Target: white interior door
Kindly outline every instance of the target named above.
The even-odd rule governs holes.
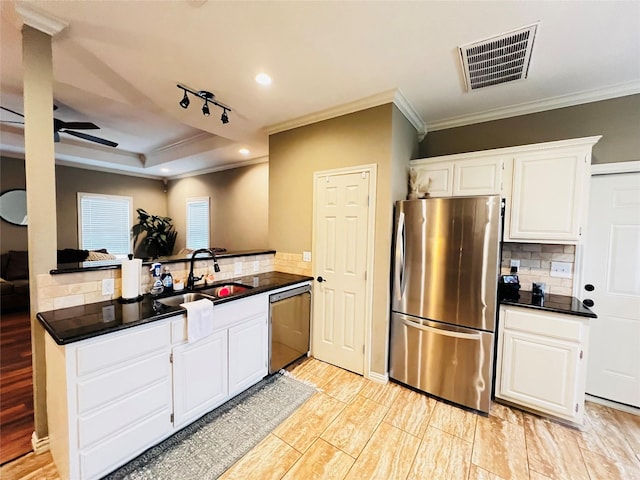
[[[593,176],[591,180],[589,227],[585,256],[584,286],[582,292],[582,299],[592,299],[594,303],[592,309],[599,317],[589,322],[591,326],[586,393],[624,404],[640,407],[640,172]]]
[[[315,217],[314,231],[315,259],[314,267],[316,278],[314,289],[314,317],[312,352],[316,358],[360,374],[364,372],[365,316],[367,311],[366,272],[368,249],[369,190],[370,174],[365,172],[340,173],[323,176],[316,175],[314,191]]]

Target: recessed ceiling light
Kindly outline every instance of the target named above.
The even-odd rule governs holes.
[[[238,151],[243,155],[247,155],[251,152],[246,148],[242,148]]]
[[[270,76],[265,73],[259,73],[255,78],[256,82],[262,85],[270,85],[272,81]]]
[[[161,171],[165,173],[170,171],[170,169],[168,168],[161,168]]]

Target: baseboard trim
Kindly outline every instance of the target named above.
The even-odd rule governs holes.
[[[381,374],[374,372],[369,371],[367,378],[375,382],[379,383],[384,384],[388,383],[389,379],[388,374]]]
[[[32,434],[31,441],[32,447],[35,454],[39,454],[48,451],[50,447],[49,438],[48,436],[42,438],[38,438],[35,430]]]
[[[608,407],[628,413],[638,416],[640,416],[640,408],[636,408],[628,405],[619,403],[602,398],[586,394],[585,396],[585,400],[594,403]]]

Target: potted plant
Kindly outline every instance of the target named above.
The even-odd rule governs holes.
[[[172,254],[177,235],[171,222],[172,218],[158,216],[149,214],[142,208],[136,209],[138,216],[138,223],[132,226],[132,233],[135,249],[141,234],[146,234],[140,239],[141,254],[145,257],[157,258],[160,256],[167,256]]]

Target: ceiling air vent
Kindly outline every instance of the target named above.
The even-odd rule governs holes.
[[[527,78],[532,49],[537,28],[537,23],[529,26],[478,42],[459,47],[467,91],[479,89],[485,87]]]

